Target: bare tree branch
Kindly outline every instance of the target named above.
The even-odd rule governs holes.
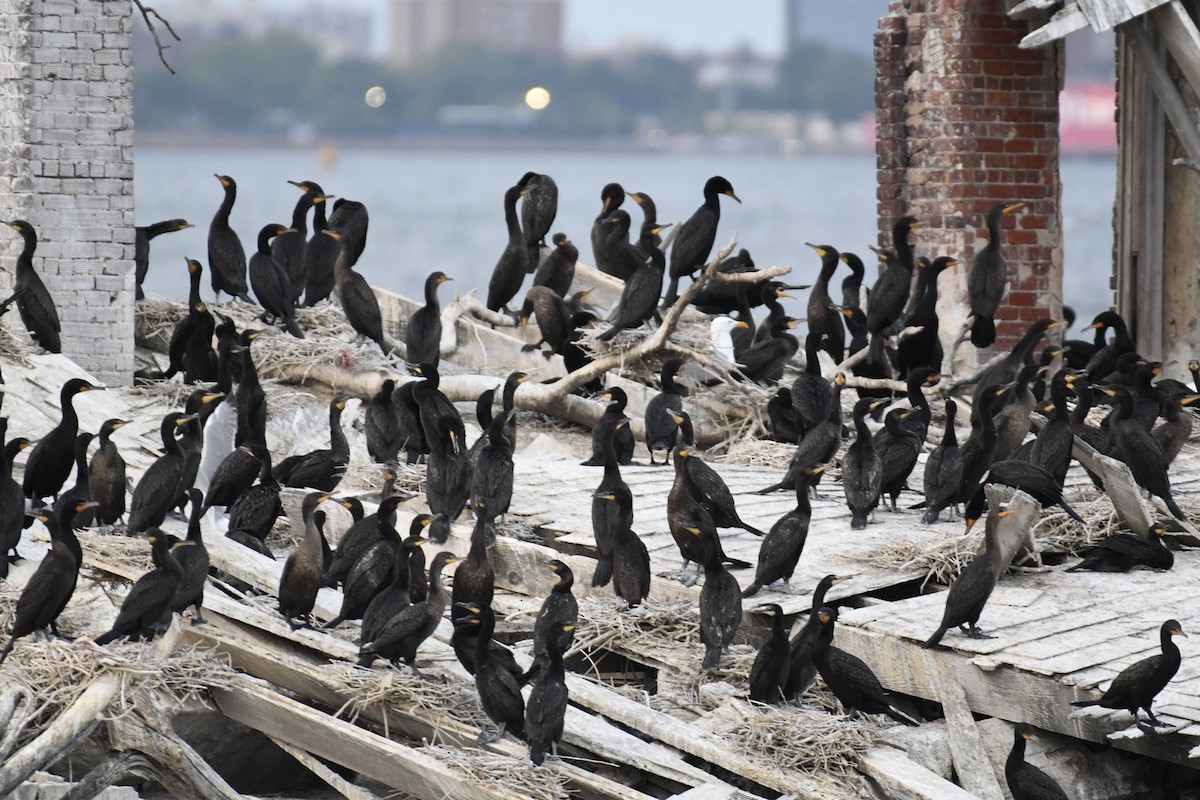
[[[145,6],[142,0],[131,0],[140,12],[148,30],[152,36],[161,61],[171,74],[176,73],[165,57],[165,52],[171,45],[164,45],[159,35],[157,27],[151,17],[157,18],[176,41],[181,41],[181,37],[176,33],[168,20],[163,17],[154,8]]]

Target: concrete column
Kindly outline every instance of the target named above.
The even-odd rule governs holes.
[[[132,82],[131,54],[132,4],[99,0],[0,0],[0,198],[0,219],[28,219],[40,234],[34,264],[56,302],[63,328],[63,352],[110,385],[128,384],[133,376],[134,246]],[[14,230],[0,228],[0,289],[11,287],[22,242]],[[13,329],[21,328],[18,315],[11,312],[3,321]]]

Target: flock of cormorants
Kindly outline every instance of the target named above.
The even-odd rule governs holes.
[[[50,531],[51,549],[21,593],[3,660],[19,638],[55,625],[74,590],[83,555],[75,529],[126,521],[127,534],[147,536],[155,568],[135,582],[110,630],[95,640],[152,638],[175,613],[192,607],[199,622],[209,562],[200,523],[214,513],[233,540],[273,558],[264,542],[282,511],[281,487],[308,489],[302,504],[303,537],[287,559],[278,591],[280,612],[291,625],[310,624],[319,586],[341,586],[342,608],[324,627],[361,619],[360,666],[381,659],[410,666],[449,606],[455,625],[453,648],[476,681],[482,706],[499,728],[528,741],[535,763],[556,748],[567,698],[562,660],[578,620],[571,569],[557,560],[546,564],[559,578],[536,620],[533,667],[525,671],[494,638],[494,576],[488,553],[512,498],[519,372],[507,377],[495,415],[495,390],[484,392],[475,408],[482,435],[469,447],[461,413],[439,388],[441,271],[424,281],[425,301],[402,331],[406,360],[419,380],[390,377],[363,408],[367,448],[385,475],[379,509],[367,515],[359,500],[334,496],[351,456],[340,418],[349,398],[337,395],[329,406],[330,447],[276,460],[266,441],[267,402],[251,350],[263,330],[241,329],[200,297],[202,265],[189,259],[190,291],[186,315],[172,332],[166,380],[178,373],[196,390],[160,423],[163,452],[140,477],[126,506],[125,464],[113,436],[126,421],[106,420],[89,462],[90,432],[79,433],[73,398],[97,387],[75,378],[61,388],[61,423],[34,445],[18,485],[12,463],[30,441],[9,439],[0,476],[0,546],[13,556],[23,528],[37,519]],[[776,388],[765,408],[773,439],[797,445],[784,477],[759,493],[792,489],[797,504],[764,533],[742,520],[726,482],[696,454],[694,430],[677,377],[685,362],[673,357],[661,365],[661,389],[645,408],[645,444],[651,463],[674,464],[665,515],[692,584],[703,574],[699,603],[704,670],[716,667],[742,624],[742,600],[792,577],[804,549],[818,485],[847,437],[841,394],[852,383],[861,383],[850,417],[854,434],[842,457],[840,477],[853,530],[868,526],[881,502],[893,512],[930,434],[932,409],[924,391],[947,378],[938,330],[938,274],[957,265],[952,257],[916,258],[909,238],[920,223],[908,215],[894,223],[891,249],[876,249],[880,274],[869,288],[862,258],[829,245],[810,245],[821,261],[808,301],[804,367],[789,385],[780,382],[801,345],[779,300],[802,287],[769,280],[713,281],[689,297],[698,311],[713,315],[714,351],[725,356],[735,377]],[[1014,348],[979,372],[969,401],[971,433],[960,445],[954,426],[959,403],[947,399],[945,432],[924,465],[923,523],[962,505],[968,530],[986,512],[986,484],[1012,486],[1079,519],[1062,494],[1076,440],[1127,464],[1136,483],[1182,520],[1170,487],[1169,466],[1191,434],[1192,387],[1160,378],[1164,365],[1141,357],[1120,315],[1105,311],[1092,322],[1095,340],[1040,343],[1064,324],[1047,318],[1033,322]],[[595,264],[625,283],[619,304],[603,317],[571,291],[578,251],[564,233],[547,238],[555,219],[558,189],[551,177],[530,172],[504,194],[508,239],[489,283],[487,308],[539,326],[540,340],[573,371],[592,358],[579,340],[609,341],[654,321],[679,298],[679,281],[705,267],[715,241],[722,195],[739,201],[729,181],[717,175],[704,185],[702,206],[664,242],[653,199],[609,183],[590,234]],[[289,225],[266,224],[249,259],[228,220],[238,189],[232,177],[217,175],[225,195],[208,231],[208,264],[213,292],[262,306],[261,321],[303,338],[294,310],[336,296],[353,330],[391,355],[396,339],[384,331],[375,295],[353,267],[365,249],[368,219],[364,205],[339,198],[326,218],[327,193],[313,181],[292,182],[302,192]],[[867,664],[832,644],[837,611],[824,597],[838,577],[830,574],[816,587],[808,622],[789,640],[779,605],[761,607],[772,629],[749,674],[751,699],[769,703],[797,700],[819,673],[847,710],[919,722],[894,708]],[[633,496],[621,473],[636,450],[623,390],[590,385],[609,404],[592,429],[591,463],[604,468],[591,502],[597,561],[592,581],[637,607],[651,592],[650,556],[634,529]],[[1007,508],[988,512],[983,550],[951,585],[941,623],[924,646],[933,648],[953,627],[977,638],[985,603],[1007,565],[998,551],[996,529]],[[973,345],[990,346],[1006,286],[1001,220],[1023,205],[996,204],[986,216],[989,243],[974,256],[968,281]],[[1179,667],[1178,621],[1163,624],[1162,653],[1127,668],[1095,704],[1149,714],[1151,702]],[[52,299],[33,268],[36,233],[27,221],[10,222],[24,239],[13,298],[25,326],[41,347],[58,353],[60,326]],[[1149,539],[1121,533],[1097,545],[1073,570],[1169,569],[1174,561],[1157,528]],[[402,450],[408,463],[425,462],[427,512],[416,516],[405,539],[397,530],[396,464]],[[1052,782],[1021,759],[1027,731],[1019,727],[1007,774],[1017,796],[1054,797]],[[475,522],[468,555],[437,554],[426,569],[421,544],[446,542],[450,523],[469,507]],[[756,565],[726,556],[717,529],[733,527],[763,537]],[[153,237],[191,225],[173,219],[136,230],[139,295]],[[323,503],[333,500],[355,519],[333,552],[325,538]],[[898,399],[882,383],[822,375],[820,353],[839,365],[858,352],[848,371],[858,378],[900,378],[908,388]],[[189,507],[187,539],[180,541],[159,529],[169,513]],[[744,249],[718,266],[718,273],[747,275],[756,268]],[[628,195],[644,214],[637,238],[622,203]],[[729,570],[754,567],[754,579],[743,592]],[[1100,402],[1113,408],[1101,426],[1092,425],[1088,412]],[[841,263],[850,270],[835,301],[829,286]],[[529,273],[535,277],[520,306],[513,305]],[[449,593],[442,572],[457,561]],[[761,325],[753,319],[756,306],[770,311]],[[1200,392],[1200,362],[1190,366]]]

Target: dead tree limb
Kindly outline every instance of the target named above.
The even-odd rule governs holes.
[[[163,44],[155,24],[151,17],[157,18],[176,41],[181,41],[181,37],[176,33],[168,20],[163,17],[154,8],[145,6],[142,0],[131,0],[140,12],[146,25],[147,29],[153,38],[160,60],[172,75],[176,73],[165,57],[165,50],[169,48],[171,44]]]
[[[90,800],[121,779],[131,776],[136,776],[143,779],[156,777],[159,772],[145,755],[131,751],[111,752],[71,788],[60,800]]]

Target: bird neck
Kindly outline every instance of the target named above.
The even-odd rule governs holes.
[[[511,195],[511,202],[507,197],[505,204],[505,221],[509,236],[510,242],[523,241],[523,237],[516,208],[517,200],[517,196],[515,193]]]
[[[954,425],[954,415],[948,415],[946,422],[946,426],[942,442],[941,444],[942,448],[952,448],[957,447],[957,437]]]
[[[439,309],[439,302],[437,294],[439,283],[436,279],[431,278],[426,281],[424,293],[426,305],[434,309]]]
[[[1006,772],[1010,773],[1019,770],[1024,763],[1024,758],[1026,746],[1026,741],[1020,733],[1014,735],[1014,743],[1006,762]]]
[[[237,194],[237,188],[233,183],[224,186],[224,197],[215,216],[215,221],[221,221],[227,225],[231,210],[236,200]]]
[[[291,225],[300,235],[303,239],[307,237],[307,215],[309,210],[313,205],[313,200],[312,195],[306,193],[301,196],[294,208]]]
[[[331,449],[336,457],[342,459],[348,459],[349,455],[349,446],[343,429],[341,423],[342,410],[335,405],[331,407],[329,420],[330,428],[330,433]]]

